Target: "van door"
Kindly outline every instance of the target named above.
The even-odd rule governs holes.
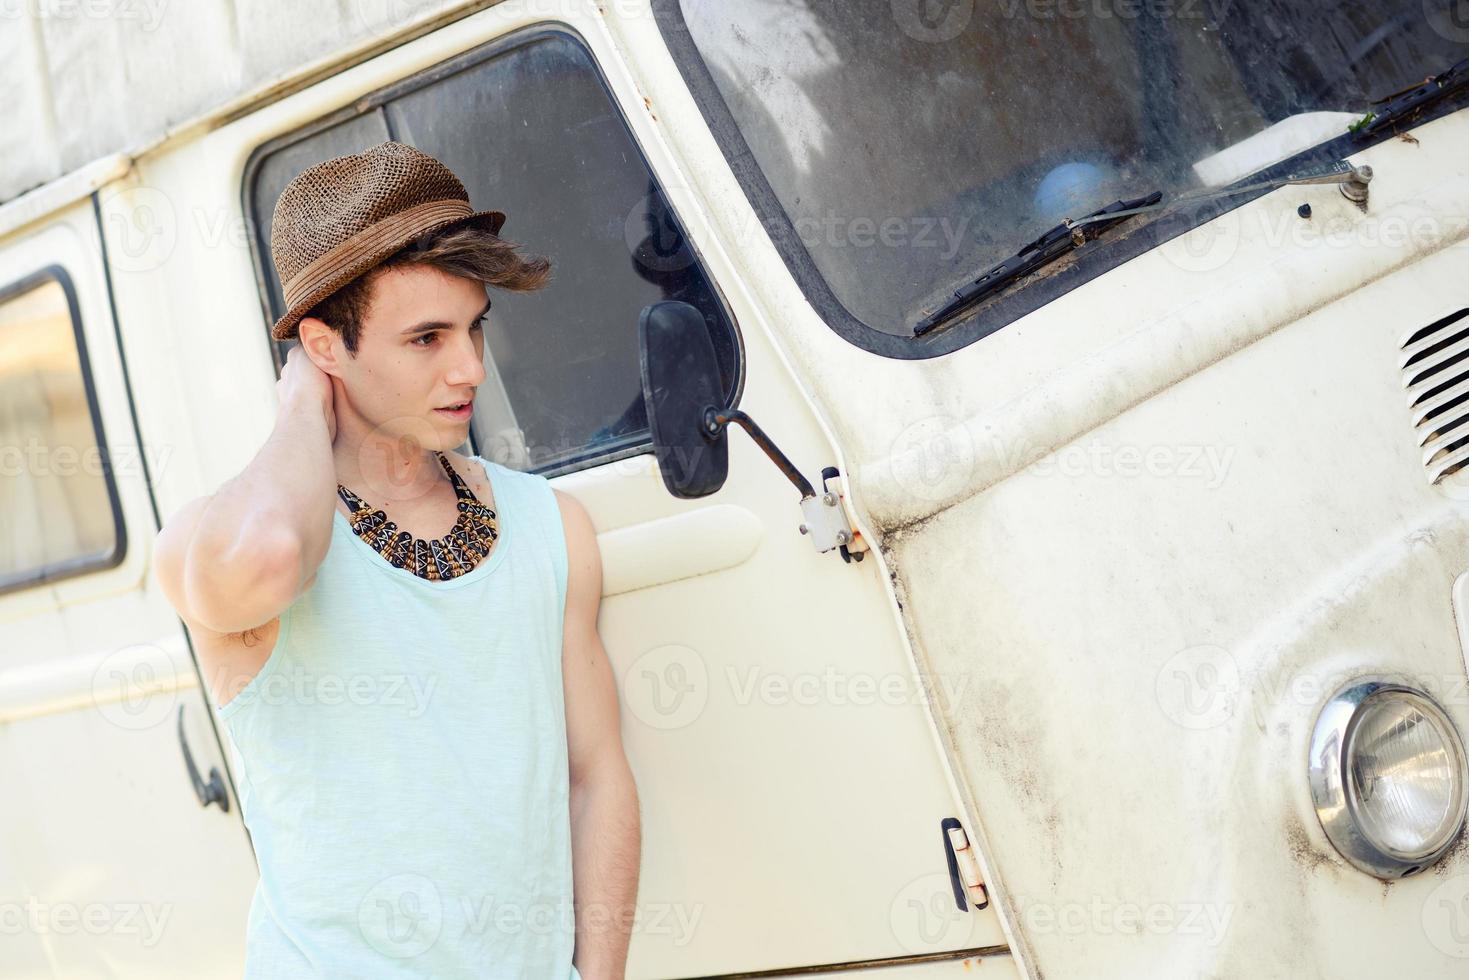
[[[87,199],[0,245],[0,654],[0,967],[8,977],[189,977],[231,975],[242,959],[244,922],[254,870],[218,741],[180,622],[148,575],[149,551],[158,525],[148,475],[169,464],[167,450],[145,457],[140,451],[116,335],[94,204]]]
[[[675,165],[590,4],[562,4],[569,26],[537,24],[531,6],[511,1],[395,49],[398,62],[433,67],[403,80],[360,64],[357,81],[308,110],[309,93],[212,135],[220,143],[279,127],[244,167],[245,208],[265,314],[251,326],[266,344],[268,323],[283,310],[267,244],[275,199],[292,176],[316,162],[391,138],[419,146],[462,176],[475,206],[506,210],[504,236],[554,261],[553,282],[533,295],[496,293],[485,338],[489,375],[475,402],[474,451],[511,466],[541,473],[585,504],[601,536],[605,589],[600,628],[622,695],[623,734],[642,800],[643,864],[628,976],[705,976],[1004,949],[994,912],[959,911],[947,868],[942,821],[957,814],[926,697],[962,697],[968,675],[920,678],[909,655],[880,562],[817,553],[802,533],[798,494],[780,471],[743,434],[730,434],[730,478],[718,493],[696,501],[675,499],[664,487],[651,454],[639,376],[637,326],[641,309],[664,298],[686,301],[703,312],[723,368],[727,403],[748,411],[813,482],[840,457],[768,338],[766,325],[702,220],[688,177]],[[192,172],[239,149],[167,162],[167,173]],[[174,198],[179,209],[210,208],[208,200]]]

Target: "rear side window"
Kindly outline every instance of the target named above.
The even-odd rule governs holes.
[[[16,590],[117,563],[124,548],[119,509],[91,381],[74,293],[63,271],[52,268],[0,289],[0,593]]]
[[[542,28],[494,42],[354,104],[349,111],[259,150],[246,173],[246,209],[255,224],[254,245],[272,321],[285,311],[269,254],[269,229],[276,199],[287,182],[309,165],[390,139],[416,146],[442,161],[464,181],[474,208],[506,211],[503,235],[553,262],[553,281],[537,293],[492,292],[494,302],[485,333],[488,376],[479,394],[471,434],[476,452],[515,468],[553,475],[646,451],[650,443],[641,392],[637,337],[638,317],[648,304],[669,298],[690,303],[703,313],[720,360],[729,405],[737,401],[739,346],[733,323],[618,110],[589,51],[580,40],[560,30]],[[278,345],[278,364],[283,360],[290,343]]]

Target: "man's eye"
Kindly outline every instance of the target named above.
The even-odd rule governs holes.
[[[437,332],[432,331],[420,335],[411,341],[412,344],[424,347],[431,346],[436,338]],[[471,330],[482,330],[488,317],[482,317],[471,325]]]

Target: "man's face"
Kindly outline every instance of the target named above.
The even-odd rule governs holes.
[[[410,437],[428,449],[451,450],[467,439],[476,388],[485,380],[483,326],[480,321],[488,306],[484,285],[431,267],[412,265],[385,270],[373,280],[368,313],[360,326],[357,357],[341,360],[344,388],[351,407],[374,435],[390,439]],[[471,403],[457,414],[444,411],[446,407],[465,402]]]

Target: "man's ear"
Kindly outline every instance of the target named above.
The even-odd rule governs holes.
[[[298,324],[298,332],[301,345],[307,355],[318,368],[327,374],[342,379],[343,375],[339,362],[339,358],[345,349],[339,334],[318,317],[302,317]]]

